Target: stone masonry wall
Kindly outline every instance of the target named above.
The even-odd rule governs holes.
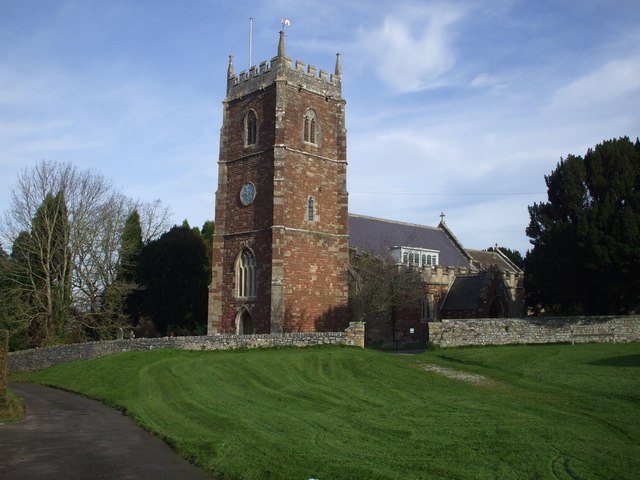
[[[450,319],[429,323],[429,339],[431,343],[443,347],[518,344],[575,343],[623,343],[640,341],[640,316],[555,317],[510,318],[490,319]]]
[[[285,347],[301,347],[331,344],[364,347],[364,324],[360,322],[352,322],[344,332],[323,332],[255,335],[226,335],[127,339],[72,344],[13,352],[8,355],[8,373],[16,373],[32,371],[55,365],[94,358],[110,354],[131,351],[142,351],[166,348],[193,350],[222,350]]]

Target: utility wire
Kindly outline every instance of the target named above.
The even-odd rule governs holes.
[[[467,192],[410,192],[406,191],[402,192],[391,192],[371,191],[349,190],[349,194],[365,194],[388,195],[408,195],[431,196],[511,196],[518,195],[522,196],[531,195],[546,195],[547,192]]]

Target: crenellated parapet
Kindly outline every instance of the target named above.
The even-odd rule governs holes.
[[[257,66],[253,66],[247,71],[242,71],[236,76],[233,66],[233,57],[230,55],[227,79],[227,89],[226,100],[229,101],[241,98],[254,92],[263,90],[274,84],[276,80],[283,81],[300,89],[312,92],[328,99],[341,99],[341,69],[340,54],[337,54],[334,73],[330,74],[324,69],[319,70],[313,65],[306,66],[304,62],[298,60],[294,62],[285,54],[284,43],[284,34],[280,31],[280,36],[277,56],[272,58],[270,62],[264,61]]]
[[[471,273],[475,271],[468,268],[460,267],[426,266],[421,268],[422,277],[424,282],[429,285],[444,285],[448,286],[451,285],[457,276]]]

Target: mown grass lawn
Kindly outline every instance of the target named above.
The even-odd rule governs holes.
[[[80,392],[122,409],[149,430],[166,439],[182,455],[211,473],[214,478],[237,479],[566,479],[640,479],[640,344],[618,345],[561,345],[442,349],[410,356],[339,347],[231,352],[195,352],[168,350],[126,353],[47,369],[28,376],[30,380]],[[491,381],[471,383],[424,370],[427,363],[482,375]]]

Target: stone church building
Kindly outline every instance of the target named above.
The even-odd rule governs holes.
[[[345,101],[342,96],[340,54],[331,74],[299,61],[294,62],[286,55],[284,35],[281,31],[276,57],[237,75],[230,56],[221,132],[213,246],[212,281],[209,294],[208,333],[277,333],[303,331],[342,331],[352,318],[348,295],[348,265],[350,252],[377,252],[383,247],[393,254],[399,263],[405,263],[421,270],[425,283],[425,299],[419,313],[406,319],[408,333],[424,336],[425,322],[442,318],[520,315],[522,308],[522,272],[502,255],[464,249],[443,221],[435,228],[349,214],[346,181],[347,160],[346,155]]]

